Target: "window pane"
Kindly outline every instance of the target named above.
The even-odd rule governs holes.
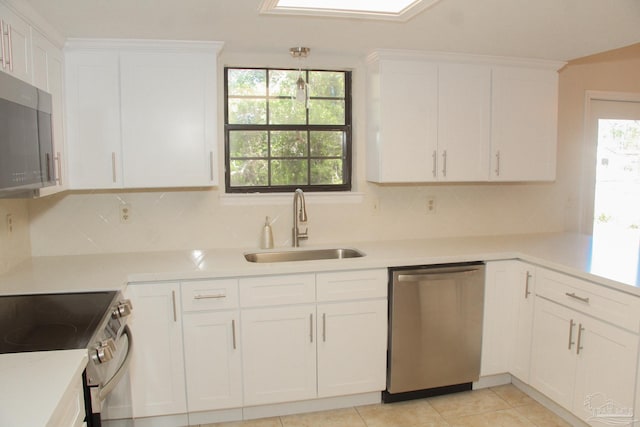
[[[304,131],[273,131],[271,134],[271,157],[303,157],[307,155],[307,133]]]
[[[310,134],[311,141],[310,142],[310,155],[313,157],[343,157],[343,141],[344,133],[341,131],[312,131]]]
[[[230,182],[232,186],[264,186],[268,185],[268,160],[230,160]]]
[[[266,70],[242,69],[228,69],[228,96],[266,96]]]
[[[291,98],[295,97],[296,89],[296,83],[299,76],[299,71],[283,70],[271,70],[269,74],[269,96],[283,96]],[[302,76],[304,77],[305,73],[303,71]]]
[[[305,185],[308,183],[307,174],[307,160],[274,160],[271,162],[272,172],[272,185]]]
[[[267,131],[231,131],[229,134],[229,154],[231,158],[244,157],[268,157],[268,148]]]
[[[230,99],[228,101],[228,119],[230,124],[266,124],[266,99]]]
[[[297,102],[293,99],[270,99],[269,104],[270,111],[269,113],[270,117],[269,124],[306,124],[306,111],[304,103]]]
[[[313,97],[320,97],[345,98],[345,76],[344,72],[312,71],[309,74],[310,95]]]
[[[345,102],[342,100],[324,100],[312,99],[309,111],[309,124],[341,125],[345,125]]]
[[[311,160],[311,184],[314,185],[343,184],[343,161],[339,159],[328,159],[326,160]]]

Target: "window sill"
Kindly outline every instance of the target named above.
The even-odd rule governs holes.
[[[293,197],[293,193],[248,193],[244,194],[220,194],[220,199],[221,205],[226,206],[266,205],[283,205],[292,203]],[[364,199],[364,193],[360,192],[309,192],[305,194],[306,203],[319,204],[355,204],[362,203]]]

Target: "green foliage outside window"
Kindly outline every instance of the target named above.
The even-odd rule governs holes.
[[[279,191],[291,191],[297,187],[309,191],[350,190],[351,164],[351,128],[350,72],[339,71],[227,68],[225,72],[226,96],[225,126],[226,144],[226,187],[228,192]],[[308,102],[301,102],[295,99],[297,80],[301,75],[308,84]]]

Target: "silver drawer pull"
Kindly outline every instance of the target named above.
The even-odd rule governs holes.
[[[574,293],[565,293],[565,295],[572,298],[588,304],[589,302],[589,298],[587,297],[582,297],[578,296]]]
[[[198,300],[205,299],[217,299],[226,298],[226,295],[222,294],[203,295],[199,294],[194,296],[194,299]]]

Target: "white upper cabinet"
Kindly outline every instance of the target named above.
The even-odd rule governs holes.
[[[31,28],[29,24],[5,6],[0,3],[0,23],[2,35],[1,39],[3,44],[0,50],[0,70],[7,72],[24,81],[32,83],[31,56]]]
[[[106,42],[76,41],[67,47],[67,90],[68,136],[70,156],[70,187],[74,189],[183,187],[217,185],[217,76],[217,56],[222,44],[214,42],[124,42],[112,44]]]
[[[550,181],[555,179],[556,169],[558,78],[556,70],[513,67],[494,67],[492,74],[492,98],[491,181]]]
[[[455,54],[431,54],[422,52],[380,51],[368,56],[368,117],[367,180],[380,183],[426,182],[464,182],[553,180],[555,176],[557,113],[557,70],[563,63],[547,61],[537,61]]]
[[[437,143],[437,93],[438,83],[437,64],[415,61],[388,60],[378,62],[372,65],[369,84],[370,102],[370,144],[368,148],[368,179],[375,182],[418,182],[434,180]]]

